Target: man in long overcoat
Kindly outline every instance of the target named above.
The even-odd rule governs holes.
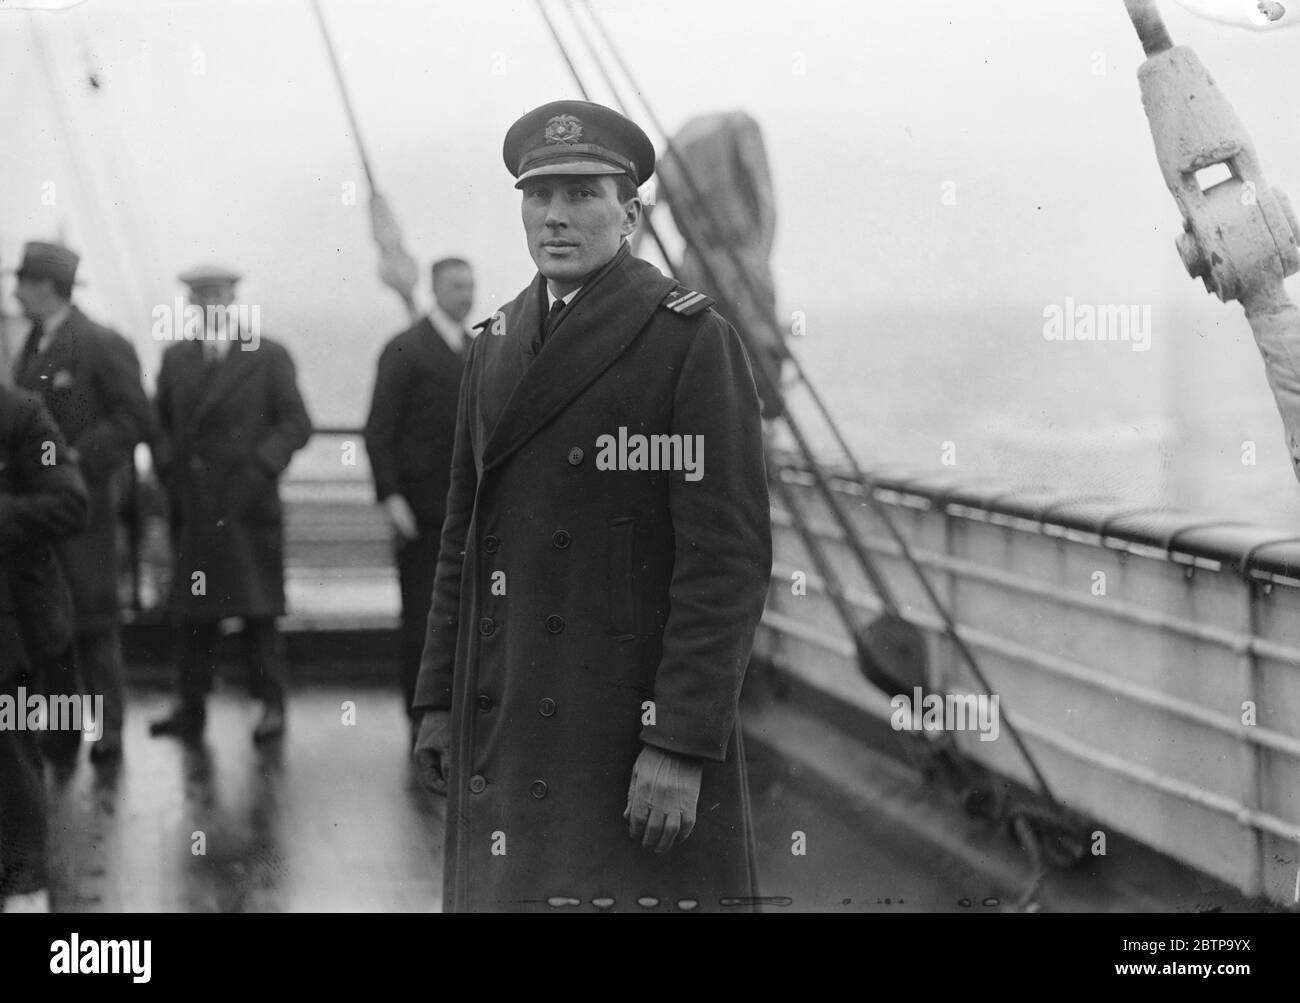
[[[430,786],[447,785],[444,909],[453,910],[681,911],[748,908],[754,887],[744,760],[737,714],[739,692],[768,586],[772,547],[759,408],[753,377],[738,337],[701,294],[682,288],[628,251],[627,240],[643,209],[635,189],[653,172],[654,147],[636,124],[599,105],[568,100],[540,107],[513,124],[503,154],[523,193],[521,217],[538,273],[527,288],[488,321],[471,349],[462,389],[445,528],[415,705],[424,712],[415,754]]]
[[[17,714],[27,713],[26,697],[40,688],[38,676],[46,650],[66,646],[72,633],[72,609],[66,586],[54,591],[52,576],[60,575],[50,544],[84,530],[88,515],[87,489],[56,424],[36,395],[0,385],[0,698]],[[45,841],[46,830],[43,768],[36,742],[37,732],[16,728],[16,719],[0,717],[0,911],[48,911]]]
[[[15,293],[33,327],[15,367],[15,385],[40,395],[72,449],[90,493],[90,523],[86,532],[60,542],[59,552],[75,601],[75,662],[86,692],[103,696],[103,734],[90,755],[98,761],[116,759],[121,753],[121,734],[124,712],[124,671],[119,634],[117,526],[124,474],[136,444],[150,437],[151,414],[136,353],[127,339],[88,318],[71,300],[79,257],[61,244],[34,242],[26,244]],[[71,680],[50,678],[47,683],[59,692],[75,688]],[[63,659],[53,659],[45,667],[51,675]],[[69,732],[65,737],[77,742],[80,736]]]
[[[283,733],[286,682],[284,656],[275,619],[285,613],[282,507],[277,483],[295,452],[307,443],[313,427],[297,387],[294,363],[285,348],[260,333],[260,310],[233,302],[237,273],[207,265],[180,276],[190,286],[190,304],[205,313],[202,336],[170,346],[163,355],[156,400],[158,427],[154,464],[169,496],[175,552],[170,610],[179,621],[178,678],[180,699],[172,714],[151,724],[151,733],[193,736],[203,731],[206,697],[214,672],[219,621],[243,618],[251,690],[264,702],[264,713],[253,734],[258,741]]]

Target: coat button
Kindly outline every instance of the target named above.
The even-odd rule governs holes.
[[[582,463],[585,454],[581,447],[575,446],[569,450],[567,459],[569,464],[576,466]]]
[[[548,784],[542,780],[536,780],[529,786],[530,794],[536,799],[542,799],[546,797],[548,792]]]
[[[553,614],[547,617],[545,624],[548,631],[554,634],[560,634],[564,629],[565,624],[562,617]]]
[[[485,694],[481,694],[476,698],[476,703],[479,710],[483,712],[488,712],[493,708],[494,704],[493,700]]]
[[[483,548],[486,553],[490,554],[494,554],[500,549],[500,539],[492,535],[487,535],[483,541]]]
[[[472,793],[482,793],[488,784],[483,776],[476,774],[469,779],[469,788]]]
[[[569,533],[563,530],[558,530],[553,534],[552,541],[554,547],[561,550],[565,549],[571,544],[571,537]]]
[[[556,711],[556,703],[553,699],[548,697],[541,700],[539,704],[539,712],[544,717],[550,717],[554,715]]]
[[[490,636],[495,632],[496,626],[495,621],[490,617],[482,617],[479,622],[479,631],[482,636]]]

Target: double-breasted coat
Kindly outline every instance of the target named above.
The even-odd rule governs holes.
[[[687,296],[650,264],[630,256],[625,244],[610,265],[583,286],[535,357],[532,351],[545,309],[542,276],[484,325],[470,352],[462,390],[440,559],[415,707],[451,709],[453,726],[443,902],[447,910],[693,910],[745,908],[753,891],[752,852],[737,703],[772,566],[770,527],[758,400],[748,363],[735,331],[711,309],[680,309]],[[664,856],[631,841],[623,815],[634,762],[645,743],[705,761],[695,832]],[[702,469],[651,470],[605,438],[638,435],[702,436]]]
[[[33,357],[25,351],[15,366],[15,385],[39,394],[70,446],[74,449],[90,495],[90,522],[87,531],[60,542],[59,549],[75,603],[78,631],[102,629],[115,624],[118,614],[118,573],[117,526],[122,472],[137,443],[150,437],[151,411],[141,381],[140,367],[133,347],[124,337],[91,320],[74,305],[42,354]]]
[[[263,335],[259,340],[234,343],[221,361],[208,366],[199,340],[169,346],[162,359],[156,399],[158,431],[154,454],[158,475],[166,487],[171,507],[174,559],[171,612],[183,620],[212,620],[234,617],[275,617],[285,613],[283,515],[277,482],[295,452],[309,440],[313,428],[297,386],[294,363],[284,347]]]

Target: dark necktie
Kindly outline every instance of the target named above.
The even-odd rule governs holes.
[[[14,377],[16,382],[20,381],[34,359],[38,356],[44,331],[42,321],[38,320],[33,322],[22,352],[15,367]]]
[[[565,302],[561,299],[557,299],[552,304],[543,326],[542,337],[542,343],[551,333],[557,324],[566,306]]]

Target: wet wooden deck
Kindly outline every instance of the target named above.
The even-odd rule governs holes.
[[[407,727],[396,695],[387,688],[329,684],[297,689],[291,695],[288,732],[281,743],[259,750],[249,738],[258,708],[235,688],[213,696],[205,740],[196,746],[147,736],[147,721],[169,705],[166,692],[136,690],[129,703],[124,761],[117,767],[94,767],[83,753],[75,770],[59,775],[47,768],[51,822],[52,903],[64,912],[305,912],[328,911],[427,912],[441,909],[441,858],[445,800],[418,789],[406,757]],[[779,901],[777,911],[949,911],[990,894],[968,867],[930,850],[919,851],[912,837],[871,814],[822,805],[787,767],[759,758],[750,761],[762,894]],[[803,856],[792,853],[792,832],[805,832],[809,849]],[[356,725],[342,724],[343,702],[356,702]]]

